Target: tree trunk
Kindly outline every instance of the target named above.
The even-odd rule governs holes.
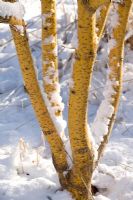
[[[23,34],[21,34],[16,30],[15,30],[13,26],[10,26],[13,37],[15,44],[22,73],[26,89],[27,89],[29,96],[37,118],[42,130],[46,137],[50,145],[53,156],[54,164],[56,169],[59,174],[64,172],[67,168],[66,154],[65,152],[63,143],[57,132],[57,131],[48,112],[47,108],[44,102],[37,80],[34,67],[33,62],[29,48],[28,39],[26,33],[26,29]]]
[[[57,101],[55,97],[58,97],[60,92],[60,88],[58,80],[58,68],[57,49],[57,37],[56,18],[56,0],[43,0],[41,1],[42,15],[42,53],[43,73],[43,78],[44,88],[51,105],[53,107],[55,115],[57,116],[61,116],[62,115],[62,111],[61,102]]]
[[[62,140],[58,134],[50,115],[44,102],[37,80],[31,54],[29,47],[28,40],[25,28],[23,34],[20,34],[14,26],[10,26],[13,37],[15,43],[18,56],[26,88],[28,92],[31,102],[40,125],[50,145],[53,157],[53,162],[59,176],[61,186],[71,192],[72,196],[77,200],[92,200],[93,198],[91,190],[91,184],[92,176],[95,166],[95,161],[93,148],[90,133],[88,129],[87,118],[88,97],[92,73],[96,57],[98,44],[97,45],[96,22],[96,11],[99,6],[103,6],[103,4],[109,5],[110,0],[100,0],[96,1],[92,0],[78,0],[78,47],[75,56],[75,62],[73,68],[73,86],[70,90],[69,110],[68,129],[69,127],[70,141],[72,150],[73,164],[72,169],[68,169],[66,154]],[[56,37],[55,6],[55,1],[42,0],[43,28],[42,39],[43,37],[43,59],[44,87],[52,106],[58,106],[52,100],[51,94],[58,89],[55,87],[58,82],[58,75],[56,75],[57,69],[57,55],[54,53],[57,46]],[[121,74],[122,68],[124,35],[130,9],[132,3],[131,0],[127,0],[124,5],[118,4],[119,23],[114,29],[112,34],[117,44],[110,50],[110,67],[111,71],[109,77],[113,84],[112,85],[115,91],[115,95],[112,96],[112,105],[115,109],[110,119],[108,133],[105,137],[99,148],[99,159],[108,140],[114,121],[120,96],[122,76]],[[98,36],[100,39],[106,19],[100,22]],[[54,113],[58,116],[61,113]],[[104,11],[107,14],[108,9]],[[52,74],[48,74],[52,70]],[[9,1],[12,2],[16,2],[13,0]]]
[[[88,97],[91,80],[92,72],[96,57],[98,44],[104,29],[106,18],[99,23],[99,28],[100,32],[96,35],[96,11],[99,6],[103,5],[103,2],[109,4],[110,1],[90,1],[78,0],[78,48],[75,55],[75,62],[73,68],[73,72],[72,76],[73,82],[73,86],[70,90],[69,110],[68,123],[71,147],[72,148],[73,164],[72,172],[70,174],[70,180],[71,189],[68,190],[74,195],[76,200],[91,200],[93,199],[91,191],[91,181],[94,168],[95,164],[95,161],[91,138],[87,125],[87,117]],[[107,8],[106,13],[107,14],[107,10],[110,8]],[[98,40],[96,39],[98,35]]]
[[[104,139],[101,144],[98,150],[98,160],[100,159],[101,155],[102,155],[106,145],[108,142],[116,117],[120,100],[120,98],[122,87],[122,78],[123,72],[122,74],[123,69],[124,51],[124,42],[127,24],[128,23],[128,19],[132,5],[132,1],[130,0],[126,0],[124,3],[118,4],[117,12],[118,16],[118,22],[116,26],[116,27],[113,28],[113,31],[111,37],[113,39],[111,39],[114,44],[110,51],[109,58],[109,70],[110,68],[109,78],[112,84],[112,87],[115,93],[116,94],[112,94],[112,99],[111,104],[114,108],[114,111],[109,119],[108,132],[105,134]]]
[[[72,148],[73,164],[72,172],[70,176],[71,187],[70,192],[74,195],[75,199],[80,200],[92,200],[91,187],[91,183],[92,175],[94,167],[94,155],[92,147],[92,142],[89,135],[88,131],[87,122],[87,116],[88,96],[90,85],[93,68],[96,56],[97,48],[96,25],[96,10],[91,7],[84,1],[78,0],[78,48],[75,54],[75,60],[73,68],[73,72],[72,76],[73,82],[73,87],[71,87],[70,92],[69,106],[68,123],[71,147]]]

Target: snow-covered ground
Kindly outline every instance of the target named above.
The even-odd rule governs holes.
[[[23,82],[14,46],[8,25],[0,24],[0,200],[60,200],[70,200],[72,199],[69,193],[61,190],[55,170],[52,163],[48,146],[41,135],[41,131],[37,122],[26,92],[24,89]],[[94,174],[93,183],[98,187],[100,192],[95,198],[97,200],[133,200],[133,111],[133,52],[127,46],[125,53],[123,92],[116,122],[111,139],[106,149],[104,156]],[[67,120],[68,98],[70,74],[70,67],[75,45],[76,47],[75,39],[76,5],[75,0],[58,0],[57,4],[58,26],[59,60],[60,76],[63,101],[65,103],[64,116],[65,120]],[[36,64],[38,75],[38,79],[41,80],[41,37],[40,0],[21,0],[25,7],[25,20],[26,18],[32,53]],[[92,123],[98,107],[102,99],[102,91],[105,83],[106,69],[103,65],[105,52],[98,56],[99,60],[95,69],[91,91],[89,111],[89,118]]]

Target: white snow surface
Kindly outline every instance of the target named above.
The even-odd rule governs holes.
[[[36,119],[27,94],[23,86],[23,82],[14,46],[8,26],[0,23],[0,200],[52,200],[72,200],[71,195],[66,191],[61,191],[60,186],[56,172],[52,164],[51,154],[49,146],[42,135],[39,125]],[[98,167],[95,171],[93,177],[93,184],[99,188],[99,191],[94,198],[96,200],[133,200],[133,110],[133,52],[126,46],[125,53],[123,91],[120,104],[119,111],[110,141],[106,149],[103,157]],[[77,45],[76,26],[74,22],[76,18],[76,0],[71,1],[67,0],[59,1],[57,1],[58,31],[58,46],[61,90],[62,98],[65,106],[63,115],[66,122],[68,117],[68,103],[69,83],[71,82],[70,69],[74,49]],[[42,82],[41,69],[41,32],[40,1],[36,0],[19,0],[25,7],[26,12],[24,17],[27,21],[27,27],[30,40],[31,49],[36,65],[36,71],[39,82]],[[104,98],[102,94],[108,70],[104,67],[107,63],[106,56],[107,43],[103,41],[101,43],[102,49],[98,56],[98,61],[95,68],[89,103],[89,122],[93,123],[98,108]],[[71,163],[71,156],[70,145],[68,141],[68,132],[67,127],[65,132],[67,140],[65,143],[66,148],[69,154],[68,157]],[[131,31],[127,33],[131,36]],[[132,31],[131,26],[128,30]],[[107,111],[106,106],[104,111]]]
[[[44,43],[46,45],[50,44],[55,43],[56,39],[55,40],[55,36],[52,35],[47,38],[45,38]]]
[[[92,135],[94,136],[95,140],[95,147],[97,150],[99,146],[103,140],[103,138],[108,132],[108,126],[111,118],[114,112],[114,107],[110,104],[112,104],[112,97],[115,93],[113,87],[115,84],[116,83],[109,81],[111,80],[107,80],[103,94],[104,98],[99,107],[94,121],[92,125]]]
[[[0,16],[5,17],[10,17],[12,16],[18,19],[22,19],[24,15],[24,6],[19,2],[12,3],[8,2],[3,2],[5,1],[0,0]]]

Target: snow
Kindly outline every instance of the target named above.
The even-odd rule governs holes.
[[[111,33],[114,27],[116,27],[119,23],[119,16],[117,12],[118,8],[118,4],[113,4],[111,11],[108,18],[107,25],[107,30]]]
[[[62,102],[62,98],[60,94],[60,86],[58,82],[56,82],[55,84],[54,82],[55,91],[50,92],[49,94],[50,96],[50,102],[49,104],[49,101],[46,94],[44,93],[43,97],[48,109],[52,119],[53,119],[55,126],[59,135],[60,135],[64,142],[66,141],[66,138],[64,134],[64,131],[66,127],[66,121],[63,119],[62,114],[58,116],[56,116],[56,112],[60,111],[62,112],[64,108],[64,103]],[[54,62],[46,61],[43,62],[46,64],[48,63],[51,64],[51,67],[48,68],[47,73],[43,79],[44,79],[46,85],[48,84],[52,84],[52,79],[49,77],[53,76],[57,77],[59,72],[54,69]],[[57,106],[51,106],[51,103],[53,103]],[[41,88],[42,90],[42,94],[43,92],[43,83]]]
[[[8,17],[12,17],[10,16],[14,17],[18,19],[22,19],[24,15],[24,8],[22,4],[20,4],[20,2],[11,3],[9,2],[4,2],[1,0],[0,1],[0,16],[5,17],[3,18]]]
[[[108,126],[110,122],[110,119],[114,111],[114,107],[111,105],[112,101],[112,97],[115,93],[114,88],[113,90],[113,85],[117,84],[113,82],[112,82],[109,80],[108,80],[105,86],[105,89],[103,93],[104,97],[104,99],[101,104],[98,110],[94,121],[92,125],[92,134],[94,137],[96,145],[96,149],[98,149],[99,146],[103,140],[104,135],[107,135],[108,131]]]
[[[51,14],[55,12],[52,10],[51,11],[51,12],[44,13],[42,16],[42,22],[44,26],[50,26],[52,24],[48,22],[46,23],[47,18],[51,17],[53,15]]]
[[[50,44],[55,43],[56,39],[55,40],[55,36],[52,35],[47,38],[45,38],[44,43],[46,45]]]
[[[108,43],[108,52],[109,54],[110,50],[114,48],[115,46],[116,48],[117,43],[115,39],[110,39]]]
[[[37,122],[27,94],[23,86],[23,82],[13,42],[7,25],[1,24],[0,29],[0,117],[0,200],[26,200],[30,199],[35,200],[72,200],[71,195],[66,191],[61,191],[59,181],[55,170],[52,164],[51,154],[49,146],[44,137]],[[99,188],[99,191],[94,198],[96,200],[133,200],[133,159],[133,100],[133,52],[126,46],[125,53],[123,91],[120,104],[119,111],[110,141],[101,160],[99,165],[95,171],[93,177],[93,184]],[[64,105],[63,117],[66,122],[68,118],[68,102],[69,84],[73,87],[73,82],[70,75],[70,67],[72,63],[73,51],[77,44],[76,28],[75,16],[76,18],[76,0],[72,2],[65,0],[63,2],[57,1],[58,31],[58,47],[61,89],[61,94]],[[42,84],[41,67],[41,32],[40,1],[36,0],[19,0],[25,7],[26,12],[24,17],[27,21],[27,27],[30,40],[30,47],[35,60],[38,78],[40,85]],[[101,44],[102,49],[99,53],[95,68],[89,101],[89,122],[93,123],[95,117],[99,106],[101,102],[107,103],[104,99],[102,92],[107,80],[108,71],[106,68],[107,60],[106,56],[107,52],[107,42],[103,40]],[[71,166],[72,164],[72,158],[67,128],[66,126],[64,143],[68,154],[68,159]],[[128,35],[132,35],[132,29],[130,24]],[[108,112],[104,112],[105,116],[111,112],[112,108]],[[108,89],[105,95],[110,94]],[[111,89],[110,83],[108,83],[110,88]],[[103,103],[105,110],[107,111]],[[92,132],[92,137],[94,136]]]
[[[99,195],[95,197],[95,200],[109,200],[109,199],[101,195]]]
[[[54,69],[54,62],[50,61],[45,61],[42,63],[47,64],[51,65],[52,66],[48,67],[48,69],[44,78],[46,84],[51,84],[52,83],[52,79],[49,77],[53,76],[57,77],[58,75],[58,71]]]
[[[43,83],[40,83],[42,93],[43,93],[43,97],[48,110],[53,121],[56,128],[57,132],[62,139],[65,144],[66,138],[66,137],[64,133],[64,131],[66,127],[66,121],[64,120],[62,115],[58,116],[55,115],[55,112],[59,110],[63,111],[64,105],[62,102],[62,99],[60,95],[60,87],[58,87],[58,89],[54,92],[51,93],[51,101],[49,102],[48,98],[47,97],[46,93],[43,92],[44,91],[43,88]],[[51,106],[50,102],[56,102],[58,105],[59,106],[55,106],[53,107]]]

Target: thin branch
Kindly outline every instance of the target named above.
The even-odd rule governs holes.
[[[99,16],[97,21],[96,24],[98,30],[97,35],[99,39],[100,40],[103,34],[105,26],[109,12],[111,7],[111,3],[109,3],[111,2],[107,3],[104,5],[102,7],[100,11],[100,16]]]
[[[112,130],[116,117],[116,116],[118,109],[120,98],[122,86],[122,77],[123,63],[124,45],[124,41],[125,35],[128,19],[131,9],[132,4],[131,0],[127,0],[124,5],[118,4],[118,12],[117,10],[120,19],[119,22],[116,27],[114,27],[112,34],[112,36],[116,42],[116,45],[110,50],[109,59],[110,57],[109,64],[110,70],[109,79],[111,80],[112,84],[112,88],[114,89],[115,93],[116,94],[112,94],[111,106],[112,105],[114,109],[114,110],[112,114],[108,119],[109,121],[108,125],[108,129],[107,133],[104,133],[104,137],[98,149],[98,159],[97,163],[102,155],[111,134]]]

